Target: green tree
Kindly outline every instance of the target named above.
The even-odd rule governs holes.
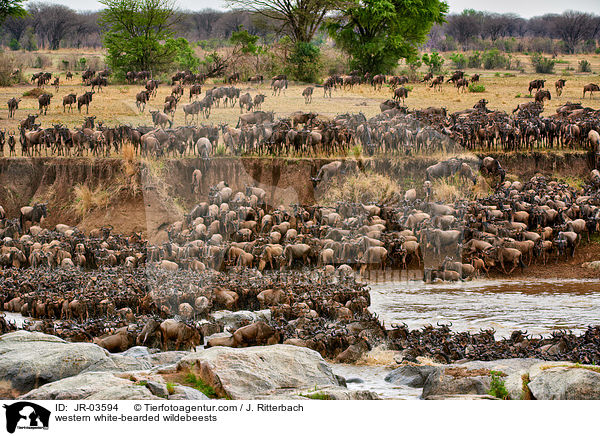
[[[27,14],[26,10],[22,7],[23,0],[0,0],[0,24],[4,23],[5,19],[9,17],[23,17]]]
[[[100,22],[104,29],[104,43],[108,51],[107,62],[112,69],[121,75],[130,70],[149,70],[155,72],[164,71],[172,65],[177,56],[177,43],[169,41],[174,33],[172,29],[176,17],[173,0],[100,0],[106,7],[102,12]]]
[[[260,64],[260,56],[266,53],[266,49],[262,46],[258,44],[260,38],[258,35],[254,35],[250,34],[247,30],[241,29],[233,33],[230,38],[230,42],[234,45],[239,46],[242,54],[247,55],[254,56],[256,64],[255,66],[257,71],[258,71]]]
[[[181,38],[167,40],[165,44],[169,50],[174,50],[176,54],[175,57],[174,62],[179,69],[186,70],[197,70],[200,64],[200,60],[195,54],[193,49],[185,38],[179,37]]]
[[[423,54],[422,59],[423,63],[428,66],[429,72],[436,74],[441,73],[442,67],[445,61],[438,52],[433,52],[430,54],[426,54],[428,53]]]
[[[301,42],[296,42],[291,51],[287,63],[286,71],[293,79],[305,82],[314,82],[318,81],[319,72],[321,67],[320,56],[320,48],[311,43]]]
[[[413,57],[417,55],[417,46],[425,41],[433,23],[443,23],[448,6],[444,1],[438,0],[354,0],[349,7],[344,8],[341,12],[341,16],[334,19],[330,19],[326,25],[329,34],[335,41],[339,47],[351,56],[351,66],[364,72],[379,73],[390,73],[397,65],[399,59]]]

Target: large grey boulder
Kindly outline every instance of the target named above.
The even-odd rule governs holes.
[[[69,343],[57,337],[37,332],[17,331],[0,336],[0,381],[4,387],[2,394],[6,397],[13,397],[29,391],[47,383],[73,376],[85,371],[119,371],[118,366],[106,350],[94,344],[88,343]]]
[[[176,385],[173,390],[173,394],[169,395],[168,398],[170,400],[209,400],[211,399],[198,390],[194,388],[188,386],[184,386]]]
[[[429,376],[431,374],[436,370],[436,366],[427,365],[405,364],[393,370],[385,376],[385,381],[395,385],[405,385],[411,387],[420,388],[424,386],[425,382]]]
[[[527,374],[530,368],[543,361],[535,359],[516,358],[518,359],[504,359],[492,361],[474,361],[461,364],[444,365],[436,368],[428,377],[423,387],[422,398],[461,395],[485,395],[490,391],[491,371],[499,373],[511,398],[520,400],[522,389],[522,375]]]
[[[262,395],[271,395],[276,394],[283,389],[305,389],[326,386],[340,386],[340,382],[320,354],[310,349],[290,345],[279,344],[275,345],[241,348],[215,347],[192,354],[183,358],[178,365],[178,371],[194,371],[202,380],[213,388],[219,396],[228,397],[235,399],[252,399]]]
[[[579,367],[572,365],[563,367],[558,366],[543,370],[534,376],[531,380],[528,386],[535,399],[542,400],[600,400],[600,373],[583,367]]]
[[[161,398],[154,395],[144,386],[137,384],[126,378],[122,378],[106,372],[87,372],[50,383],[31,391],[26,394],[21,396],[20,399],[36,400],[156,400]]]
[[[226,329],[235,330],[249,323],[252,323],[258,321],[270,322],[271,317],[271,313],[269,309],[265,310],[255,311],[249,311],[245,310],[233,312],[228,310],[216,311],[210,314],[214,320],[214,321],[221,325]]]

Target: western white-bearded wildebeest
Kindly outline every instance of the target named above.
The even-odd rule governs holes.
[[[198,169],[193,170],[191,186],[192,184],[192,192],[195,193],[200,193],[201,191],[202,172]]]
[[[599,86],[596,84],[590,83],[592,84],[585,85],[583,89],[583,98],[585,98],[586,91],[590,93],[590,99],[592,98],[593,94],[593,92],[600,92],[600,86]]]
[[[471,83],[474,83],[479,82],[480,78],[480,75],[478,74],[473,74],[471,77]]]
[[[157,92],[158,86],[159,85],[157,80],[151,79],[152,80],[148,80],[145,86],[146,90],[148,91],[150,96],[155,97]]]
[[[14,97],[10,99],[7,102],[9,114],[9,118],[14,118],[15,113],[18,108],[19,103],[21,100],[20,98],[18,99]]]
[[[233,333],[233,347],[243,347],[263,345],[273,345],[278,343],[280,339],[279,332],[269,325],[262,321],[259,321],[249,325],[241,327]]]
[[[20,209],[20,216],[19,220],[22,231],[26,233],[26,223],[31,221],[32,225],[40,222],[47,217],[47,203],[38,203],[33,206],[25,206]]]
[[[82,73],[82,82],[85,83],[86,83],[93,78],[95,74],[95,70],[88,69]]]
[[[535,95],[535,102],[542,103],[543,105],[544,100],[551,100],[551,95],[549,91],[547,90],[538,90]]]
[[[469,180],[473,182],[473,184],[476,184],[477,180],[477,176],[476,175],[472,169],[468,164],[463,162],[461,165],[460,169],[458,171],[459,176],[465,180]]]
[[[425,74],[424,78],[420,81],[426,83],[426,86],[432,79],[433,81],[433,73],[429,72],[430,73]]]
[[[564,87],[567,80],[565,79],[558,79],[555,83],[555,87],[557,95],[560,97],[562,93]]]
[[[312,97],[314,89],[314,87],[310,86],[308,87],[307,87],[303,90],[302,95],[303,96],[305,100],[305,104],[308,104],[312,102]]]
[[[295,259],[302,259],[302,265],[310,265],[310,256],[312,253],[311,247],[307,244],[290,244],[285,247],[282,255],[287,262],[287,266],[290,267]]]
[[[63,112],[66,112],[66,106],[69,106],[69,111],[71,112],[73,108],[73,106],[76,102],[77,100],[77,96],[75,93],[71,93],[64,97],[63,98]]]
[[[387,248],[382,247],[375,246],[371,247],[368,247],[364,253],[359,261],[360,265],[361,265],[360,270],[361,274],[368,269],[369,271],[375,268],[380,269],[385,269],[385,263],[387,258],[388,252]]]
[[[136,105],[138,109],[140,112],[144,112],[146,104],[149,100],[150,92],[146,90],[143,90],[136,94]]]
[[[175,340],[175,349],[178,350],[182,347],[189,349],[194,348],[201,344],[203,340],[202,336],[197,329],[182,322],[177,321],[173,319],[167,319],[160,324],[160,330],[163,349],[167,350],[168,340]]]
[[[538,79],[536,80],[530,81],[528,91],[529,94],[531,94],[533,89],[540,90],[538,89],[544,88],[546,80],[544,79]]]
[[[219,287],[215,289],[214,294],[215,300],[214,298],[214,303],[219,306],[224,307],[228,310],[231,310],[236,307],[237,303],[239,299],[239,295],[236,292]]]
[[[273,95],[272,93],[273,96],[280,95],[283,89],[287,89],[288,85],[288,81],[286,80],[277,80],[272,83]]]
[[[253,105],[253,101],[251,96],[248,92],[239,98],[239,101],[240,113],[243,113],[244,106],[246,108],[247,112],[251,112]]]
[[[335,161],[324,165],[320,168],[316,177],[312,179],[315,184],[321,182],[326,183],[330,180],[337,175],[342,174],[342,170],[343,162],[341,161]]]
[[[44,93],[38,97],[39,109],[39,113],[41,114],[43,110],[44,115],[45,114],[47,113],[47,109],[50,105],[52,94],[50,94]]]
[[[93,343],[100,346],[100,347],[105,348],[108,352],[113,353],[121,352],[125,351],[129,348],[134,345],[135,338],[127,331],[127,327],[122,327],[113,334],[103,338],[94,338]]]
[[[305,125],[314,119],[318,117],[318,113],[310,112],[306,113],[302,111],[297,111],[290,114],[290,118],[292,122],[292,127],[295,128],[300,124],[304,124]]]
[[[86,114],[90,113],[89,112],[89,105],[92,101],[92,97],[95,92],[96,91],[88,91],[82,95],[77,98],[77,104],[79,113],[81,113],[81,107],[85,105],[86,107]]]
[[[399,101],[401,100],[404,105],[405,98],[409,95],[408,94],[409,90],[403,86],[396,89],[395,88],[394,95],[394,100]]]
[[[460,93],[462,89],[462,92],[466,92],[468,88],[469,84],[468,80],[463,78],[456,80],[456,86],[459,93]]]
[[[522,252],[515,248],[507,248],[502,245],[488,249],[484,253],[484,258],[487,265],[491,267],[495,266],[498,261],[504,273],[510,275],[518,265],[523,269],[526,267],[522,260]],[[512,263],[512,268],[507,272],[505,263]]]
[[[274,112],[270,111],[271,112],[257,111],[256,112],[248,113],[241,115],[239,118],[238,124],[235,126],[238,128],[245,126],[249,124],[261,124],[267,121],[272,122],[274,118]]]
[[[261,75],[256,75],[248,78],[247,82],[262,84],[264,80],[264,77]]]
[[[192,97],[192,96],[196,96],[196,97],[200,96],[202,92],[202,88],[201,85],[197,84],[195,84],[191,86],[189,92],[189,100],[191,103]]]
[[[266,96],[263,94],[258,94],[254,97],[253,102],[254,110],[261,110],[262,104],[264,103],[265,99]]]
[[[444,76],[440,76],[442,75],[438,76],[434,79],[432,80],[430,85],[429,86],[429,87],[434,89],[435,92],[436,88],[441,92],[442,90],[442,85],[444,82]]]
[[[198,101],[194,101],[193,103],[187,104],[182,106],[185,116],[185,124],[187,125],[188,123],[187,118],[189,114],[192,118],[192,122],[194,122],[194,117],[196,117],[196,122],[197,122],[200,109],[200,102]]]
[[[150,110],[150,115],[151,113],[153,123],[155,128],[160,126],[160,127],[164,129],[165,128],[167,124],[169,124],[169,128],[172,127],[172,122],[166,114],[159,111],[158,110],[154,111]]]
[[[211,142],[208,138],[204,137],[200,137],[202,138],[199,138],[195,145],[195,149],[196,153],[204,159],[208,159],[211,156],[212,152],[212,146]]]
[[[453,82],[455,83],[459,80],[463,78],[464,78],[464,71],[463,71],[457,70],[459,71],[455,71],[452,75],[447,81],[447,83]]]
[[[65,76],[66,80],[71,80],[73,78],[73,74],[69,71],[68,71]]]
[[[498,160],[489,156],[487,156],[482,160],[481,171],[485,171],[487,174],[500,177],[500,183],[503,183],[505,178],[506,172],[501,166]]]
[[[388,82],[392,89],[393,90],[398,86],[405,84],[409,82],[409,79],[405,76],[392,76],[388,81]]]
[[[460,169],[461,163],[458,159],[452,158],[451,159],[444,161],[438,163],[430,166],[426,169],[426,174],[427,180],[431,180],[441,178],[446,178],[451,176],[457,172]]]
[[[106,78],[101,76],[97,76],[92,79],[90,83],[91,85],[91,90],[94,91],[96,87],[99,93],[104,85],[104,87],[109,86]]]
[[[371,80],[371,85],[372,85],[374,89],[381,89],[382,85],[387,82],[386,81],[386,76],[382,74],[379,74],[374,76]]]

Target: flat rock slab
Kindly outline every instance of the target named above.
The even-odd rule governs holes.
[[[106,372],[87,372],[50,383],[31,391],[20,397],[20,399],[49,400],[157,400],[161,398],[152,394],[150,390],[145,387],[135,383],[126,378],[122,378]]]
[[[17,331],[0,336],[0,392],[4,398],[15,397],[45,384],[76,375],[85,371],[119,371],[119,367],[110,357],[108,352],[95,344],[87,343],[69,343],[58,337],[37,332]]]
[[[212,387],[219,396],[235,399],[253,399],[263,395],[272,395],[283,389],[307,389],[322,386],[340,386],[340,382],[324,359],[315,351],[305,348],[281,344],[276,345],[241,348],[215,347],[192,354],[183,358],[178,365],[178,371],[186,371],[190,370],[198,374],[203,381]]]

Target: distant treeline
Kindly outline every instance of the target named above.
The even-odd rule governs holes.
[[[600,44],[600,16],[579,12],[569,11],[559,15],[552,14],[526,19],[513,14],[501,14],[466,10],[459,14],[448,15],[445,25],[433,27],[425,48],[442,51],[498,49],[507,52],[539,52],[551,54],[566,53],[588,53],[597,51]],[[65,6],[48,3],[33,3],[28,5],[29,16],[22,18],[9,18],[0,29],[0,43],[14,50],[22,49],[27,50],[90,47],[102,47],[102,30],[98,21],[100,12],[79,13]],[[206,49],[213,49],[225,44],[233,32],[242,27],[252,34],[260,36],[263,43],[269,44],[281,37],[275,24],[260,16],[244,10],[220,11],[208,9],[196,12],[180,11],[174,28],[177,37],[183,37],[192,42],[200,42]]]

